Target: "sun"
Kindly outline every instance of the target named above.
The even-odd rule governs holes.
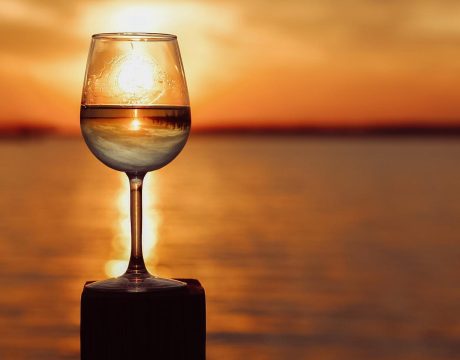
[[[117,77],[117,85],[122,92],[141,98],[145,95],[145,93],[150,91],[155,87],[156,81],[156,66],[151,60],[134,51],[133,51],[120,62]]]
[[[141,122],[138,118],[134,118],[131,122],[130,125],[130,129],[134,131],[139,131],[141,127]]]

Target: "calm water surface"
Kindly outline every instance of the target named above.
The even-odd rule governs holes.
[[[384,359],[393,360],[458,359],[460,352],[460,141],[451,139],[315,139],[304,137],[192,137],[183,153],[167,167],[148,177],[145,192],[145,244],[149,268],[162,276],[199,278],[206,288],[208,309],[208,360],[247,359],[255,360],[300,359],[328,360]],[[25,141],[4,141],[0,143],[0,359],[30,360],[79,359],[79,303],[82,286],[86,280],[105,278],[121,272],[127,260],[129,231],[127,181],[124,176],[103,166],[89,153],[81,139],[45,139]]]

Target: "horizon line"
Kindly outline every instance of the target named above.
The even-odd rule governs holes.
[[[351,124],[320,124],[316,123],[298,124],[257,124],[213,125],[201,125],[193,127],[190,133],[200,135],[277,135],[275,134],[284,135],[327,136],[409,136],[413,135],[456,136],[460,136],[460,120],[458,123],[450,122],[441,122],[437,121],[436,123],[421,122],[403,123],[381,123]],[[51,124],[23,123],[14,123],[0,124],[0,138],[55,136],[80,136],[79,127],[65,129]]]

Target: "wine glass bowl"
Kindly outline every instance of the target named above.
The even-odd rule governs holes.
[[[190,131],[191,119],[187,87],[176,36],[168,34],[138,33],[107,33],[93,35],[87,65],[83,89],[80,116],[81,131],[87,145],[93,154],[107,166],[127,174],[130,182],[131,218],[131,254],[127,272],[120,277],[96,282],[87,286],[96,290],[129,292],[156,291],[184,287],[184,283],[175,280],[158,278],[147,271],[142,254],[142,189],[143,179],[147,172],[156,170],[168,164],[179,154],[185,145]]]

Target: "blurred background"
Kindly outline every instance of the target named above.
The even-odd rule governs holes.
[[[119,275],[124,270],[129,252],[128,186],[126,176],[102,165],[90,153],[79,134],[79,104],[90,35],[99,32],[139,31],[177,33],[191,96],[193,132],[182,154],[167,167],[147,176],[144,194],[144,248],[150,270],[164,277],[192,277],[200,280],[207,291],[208,360],[342,359],[429,360],[457,359],[460,353],[460,301],[459,274],[460,156],[460,94],[458,88],[460,77],[460,2],[451,0],[349,1],[290,0],[278,2],[232,0],[224,1],[126,1],[0,0],[0,359],[79,359],[79,300],[84,281]]]

